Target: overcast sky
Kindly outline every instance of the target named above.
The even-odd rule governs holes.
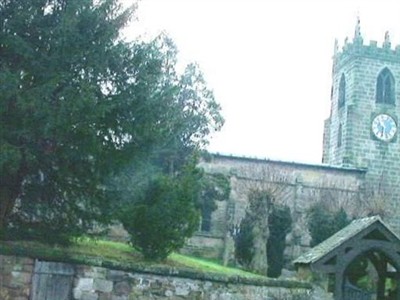
[[[180,62],[198,62],[210,87],[214,91],[216,99],[222,106],[222,113],[226,121],[222,131],[212,137],[209,151],[234,155],[313,163],[320,163],[322,154],[323,121],[329,116],[332,59],[334,39],[338,37],[340,48],[346,36],[353,38],[357,15],[361,20],[361,30],[365,44],[374,39],[381,45],[386,30],[389,30],[393,46],[400,42],[400,1],[376,0],[244,0],[142,0],[137,11],[137,21],[132,23],[127,30],[127,36],[132,37],[139,34],[149,38],[163,31],[167,32],[178,46]]]

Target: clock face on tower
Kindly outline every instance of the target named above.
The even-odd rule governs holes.
[[[374,118],[372,122],[372,131],[376,138],[377,138],[382,141],[388,142],[393,139],[397,131],[397,125],[395,121],[390,115],[386,114],[380,114],[375,117]]]

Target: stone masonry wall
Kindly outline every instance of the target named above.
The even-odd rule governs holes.
[[[250,189],[268,189],[273,191],[276,203],[287,205],[290,209],[293,221],[292,230],[287,237],[286,257],[288,261],[296,258],[309,248],[310,238],[307,228],[307,222],[306,217],[308,209],[317,202],[322,202],[329,209],[336,211],[341,207],[345,208],[348,214],[355,216],[360,213],[363,206],[360,195],[365,177],[365,171],[356,169],[331,167],[324,165],[312,165],[297,163],[265,160],[219,155],[213,155],[211,159],[200,164],[206,172],[215,173],[222,173],[230,177],[231,187],[231,193],[224,206],[220,206],[218,211],[214,212],[213,216],[212,231],[205,235],[200,233],[188,241],[191,249],[195,248],[197,254],[203,254],[209,256],[208,246],[214,246],[219,247],[213,252],[222,254],[221,258],[227,263],[234,261],[234,245],[230,230],[239,225],[245,213],[248,202],[248,194]],[[213,229],[214,224],[218,224],[218,230]],[[219,244],[215,239],[219,239]]]
[[[224,300],[271,299],[299,300],[320,299],[331,299],[329,295],[318,289],[313,290],[309,284],[296,281],[280,281],[268,279],[251,280],[247,279],[218,277],[209,275],[202,278],[201,274],[197,274],[198,279],[180,276],[176,270],[169,270],[162,274],[154,274],[135,272],[129,272],[91,266],[39,261],[34,259],[0,255],[0,300],[67,300],[71,299],[78,300],[120,300],[139,299],[143,300],[152,299],[206,299]],[[66,290],[65,282],[70,282],[69,290]],[[69,270],[74,270],[73,274],[69,274]],[[67,275],[72,280],[65,280]],[[47,270],[42,273],[36,270]],[[58,276],[63,273],[64,278]]]
[[[28,300],[31,292],[31,285],[34,266],[34,260],[29,258],[20,257],[12,256],[6,256],[0,255],[0,299],[5,300],[16,300],[14,299],[23,300]]]

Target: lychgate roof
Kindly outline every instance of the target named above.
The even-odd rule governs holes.
[[[358,259],[366,259],[372,264],[378,275],[378,280],[375,293],[378,299],[384,299],[389,291],[386,286],[386,278],[396,279],[396,286],[400,287],[400,240],[393,231],[388,228],[379,217],[375,216],[356,220],[294,261],[295,265],[301,270],[309,269],[313,273],[329,274],[328,280],[331,287],[334,286],[334,299],[338,300],[361,299],[371,299],[371,294],[367,291],[365,291],[356,286],[350,280],[349,266]],[[394,289],[392,294],[396,297],[392,299],[400,299],[400,289]]]
[[[373,216],[355,220],[347,226],[333,235],[329,238],[316,246],[306,253],[298,258],[293,262],[296,264],[312,264],[326,256],[331,252],[356,236],[361,234],[365,231],[372,226],[376,226],[378,231],[383,231],[381,235],[388,235],[393,242],[397,242],[400,246],[400,240],[393,231],[384,224],[382,220],[379,216]]]

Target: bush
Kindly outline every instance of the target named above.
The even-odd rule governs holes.
[[[254,240],[253,231],[253,225],[252,220],[247,214],[242,220],[234,235],[235,245],[235,257],[238,263],[243,266],[247,267],[249,266],[254,254],[253,247],[253,238]]]
[[[280,276],[284,263],[284,252],[286,244],[286,236],[291,230],[292,220],[289,207],[280,205],[274,205],[271,210],[269,218],[269,228],[270,234],[268,239],[267,248],[268,268],[268,272],[267,274],[269,277],[276,278]]]
[[[310,208],[308,212],[308,229],[312,239],[310,245],[312,247],[320,243],[325,240],[350,223],[350,219],[348,218],[347,214],[343,208],[334,213],[329,212],[322,204],[318,203]]]
[[[130,235],[132,245],[142,253],[146,260],[164,260],[170,253],[179,249],[183,246],[186,238],[191,236],[197,228],[199,219],[194,200],[196,189],[191,185],[191,181],[186,178],[172,178],[165,175],[160,175],[150,182],[145,190],[141,199],[133,204],[122,213],[120,219],[123,225]]]

